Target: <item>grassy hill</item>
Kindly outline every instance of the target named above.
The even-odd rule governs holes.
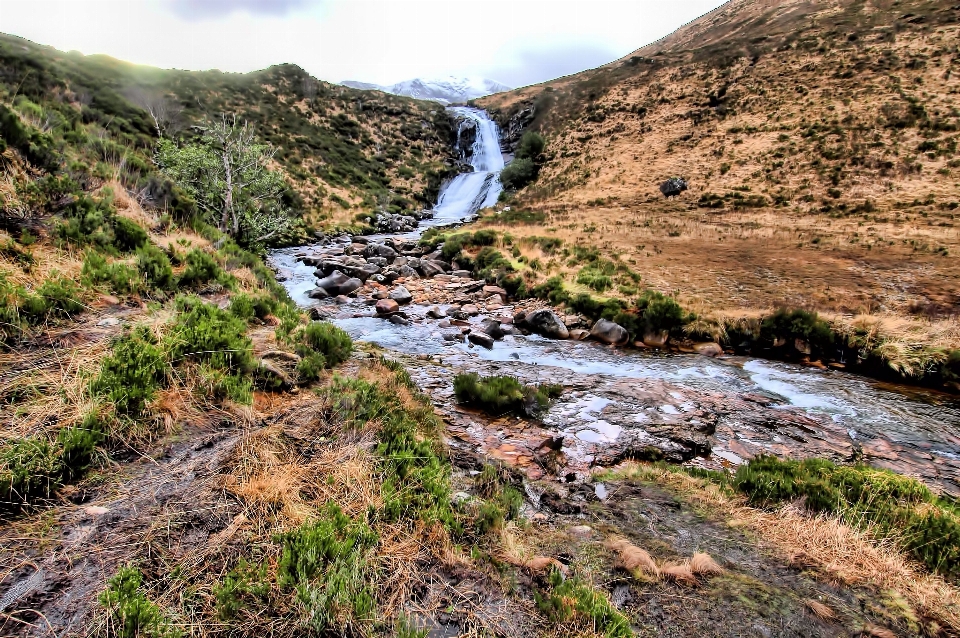
[[[518,193],[512,205],[544,217],[543,223],[510,229],[515,236],[549,236],[599,249],[606,256],[616,256],[642,275],[646,286],[677,295],[689,307],[719,315],[752,316],[778,306],[803,307],[852,321],[878,322],[906,343],[926,342],[956,347],[960,341],[958,276],[960,193],[960,79],[956,75],[960,10],[954,1],[791,1],[735,0],[689,24],[668,37],[604,67],[477,101],[495,114],[514,142],[522,130],[537,130],[549,140],[538,180]],[[659,192],[659,184],[673,176],[686,178],[691,189],[669,202]],[[534,278],[560,274],[574,290],[577,270],[556,261]]]
[[[62,52],[12,36],[0,35],[0,100],[10,106],[29,127],[45,135],[44,143],[53,155],[63,154],[93,169],[94,178],[113,177],[146,202],[161,208],[169,203],[162,188],[150,182],[153,152],[159,127],[168,135],[192,136],[191,126],[227,113],[254,124],[260,139],[279,149],[275,158],[289,184],[288,202],[309,226],[348,224],[380,207],[393,212],[423,208],[434,201],[441,179],[449,173],[452,126],[444,110],[433,104],[380,93],[355,90],[316,80],[299,67],[287,63],[249,74],[165,70],[134,65],[104,56]]]

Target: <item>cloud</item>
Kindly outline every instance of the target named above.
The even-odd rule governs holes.
[[[619,58],[623,55],[609,46],[593,42],[583,42],[566,44],[557,43],[538,46],[534,48],[524,48],[503,56],[503,62],[482,71],[485,76],[513,87],[521,87],[557,78],[600,66]]]
[[[280,16],[286,15],[292,11],[316,4],[318,0],[172,0],[169,5],[170,9],[181,18],[188,19],[198,19],[221,18],[229,16],[234,13],[244,11],[253,14]]]

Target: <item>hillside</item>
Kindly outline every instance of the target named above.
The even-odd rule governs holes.
[[[452,172],[450,155],[452,124],[443,109],[434,104],[395,96],[356,90],[316,80],[291,63],[248,74],[164,70],[138,66],[106,57],[65,53],[12,36],[0,35],[0,94],[54,140],[54,144],[78,159],[101,165],[102,172],[115,175],[130,191],[143,192],[149,203],[164,204],[143,179],[152,169],[152,157],[159,126],[169,136],[193,134],[190,127],[227,113],[252,123],[260,139],[279,149],[274,159],[284,171],[290,190],[289,203],[309,227],[350,224],[380,209],[395,213],[423,208],[434,202],[441,180]]]
[[[960,313],[958,208],[960,200],[958,37],[960,7],[953,1],[801,1],[734,0],[663,39],[602,68],[476,101],[499,118],[511,148],[525,129],[543,133],[548,143],[538,181],[518,192],[511,206],[544,215],[544,223],[509,229],[515,236],[547,235],[600,249],[607,256],[618,256],[643,276],[645,285],[679,296],[688,307],[717,316],[751,316],[778,306],[807,308],[855,320],[879,321],[908,342],[960,343],[955,317]],[[658,192],[662,181],[674,176],[687,179],[690,190],[668,201]],[[576,272],[556,263],[546,274],[562,274],[573,289]]]

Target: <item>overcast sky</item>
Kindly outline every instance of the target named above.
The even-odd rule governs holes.
[[[168,68],[246,72],[285,62],[296,63],[321,79],[337,82],[347,79],[386,84],[417,77],[481,76],[519,87],[605,64],[655,40],[723,3],[717,0],[0,0],[0,30],[61,49],[106,54],[132,62]]]

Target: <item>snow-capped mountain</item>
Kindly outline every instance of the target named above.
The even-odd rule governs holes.
[[[432,80],[415,79],[397,83],[391,86],[386,86],[354,81],[343,81],[342,85],[353,88],[367,90],[379,90],[389,93],[427,100],[432,100],[443,104],[464,103],[470,100],[495,93],[511,90],[511,88],[492,80],[481,78],[457,78],[452,76],[446,79]]]

